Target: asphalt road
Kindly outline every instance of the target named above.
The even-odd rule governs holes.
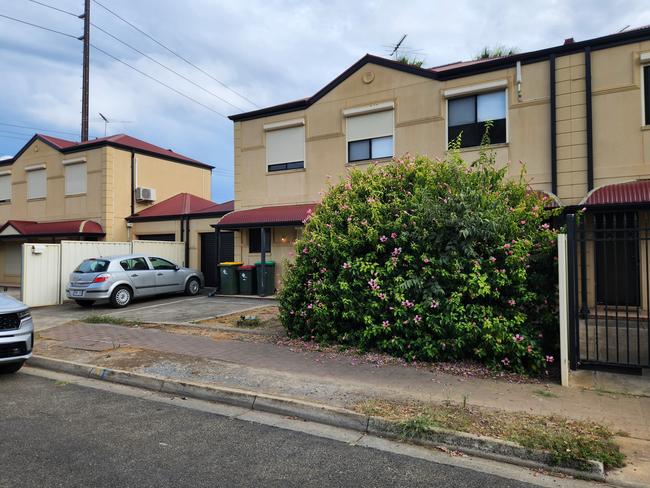
[[[350,487],[530,487],[534,485],[509,480],[480,472],[352,445],[302,433],[225,417],[216,414],[20,373],[12,376],[0,377],[0,487],[117,487],[182,486],[203,487]]]

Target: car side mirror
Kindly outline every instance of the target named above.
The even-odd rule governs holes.
[[[180,269],[181,268],[177,265],[175,265],[174,269],[175,271],[179,271]]]

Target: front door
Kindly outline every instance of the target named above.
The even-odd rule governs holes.
[[[156,293],[168,293],[182,291],[184,287],[183,278],[184,274],[177,271],[177,266],[169,261],[158,257],[149,257],[149,260],[154,270],[155,278]]]
[[[155,293],[155,271],[150,268],[145,258],[140,257],[138,258],[129,258],[121,261],[120,264],[126,273],[134,288],[134,294],[137,296],[143,296]]]
[[[638,216],[636,212],[599,213],[595,217],[596,235],[595,250],[597,303],[615,306],[640,306],[640,277]]]

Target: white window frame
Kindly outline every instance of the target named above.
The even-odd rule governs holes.
[[[265,159],[267,175],[271,175],[284,174],[288,172],[299,171],[305,171],[307,168],[306,148],[307,142],[307,136],[305,118],[295,119],[265,124],[263,125],[264,135]],[[303,151],[303,168],[288,169],[275,171],[269,171],[269,166],[282,163],[268,163],[267,142],[267,134],[272,131],[299,127],[301,126],[304,128]]]
[[[65,196],[76,196],[83,195],[87,194],[88,182],[88,175],[86,157],[79,158],[62,161],[64,168],[64,192]],[[68,188],[68,168],[77,165],[84,165],[85,171],[84,180],[83,191],[79,192],[70,192]]]
[[[641,105],[641,127],[650,127],[650,124],[646,124],[645,97],[645,85],[646,81],[650,83],[650,80],[645,80],[645,67],[650,66],[650,52],[644,52],[640,54],[640,80],[641,82],[640,87],[641,97],[640,95]]]
[[[11,203],[13,195],[12,182],[12,173],[10,170],[0,171],[0,179],[7,177],[9,180],[9,188],[8,199],[4,199],[4,200],[1,199],[2,195],[0,195],[0,203]]]
[[[25,167],[25,170],[27,174],[27,200],[36,200],[40,199],[47,198],[47,169],[45,164],[36,164],[38,165],[33,165]],[[43,171],[45,179],[44,191],[44,195],[30,196],[29,173],[37,172],[38,171]]]
[[[510,133],[509,128],[509,92],[507,80],[497,80],[478,84],[444,90],[443,95],[445,99],[445,151],[449,149],[449,99],[461,98],[467,96],[504,91],[504,95],[506,122],[506,136],[505,143],[495,143],[490,146],[497,146],[503,144],[509,144],[509,137]],[[480,146],[471,146],[460,149],[463,150],[474,150]]]
[[[388,157],[355,161],[351,162],[349,160],[349,143],[364,139],[349,140],[348,133],[348,121],[355,116],[361,116],[379,112],[388,111],[392,111],[392,130],[391,134],[387,134],[375,137],[376,138],[392,136],[392,154],[391,158],[395,157],[396,140],[395,127],[395,105],[394,101],[388,101],[343,110],[343,115],[345,119],[345,164],[350,165],[367,164],[372,161],[390,159]]]

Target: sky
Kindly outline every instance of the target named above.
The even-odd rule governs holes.
[[[405,51],[423,59],[426,67],[473,58],[485,46],[505,45],[523,52],[559,45],[570,36],[577,41],[614,33],[626,28],[650,24],[650,8],[646,0],[503,1],[371,0],[230,0],[99,0],[91,5],[91,43],[115,58],[92,48],[90,74],[90,138],[103,137],[105,128],[100,112],[115,122],[107,125],[107,134],[125,133],[213,165],[212,199],[220,202],[233,198],[233,123],[224,116],[310,96],[367,53],[388,57],[393,45],[406,33]],[[78,141],[81,109],[82,41],[42,30],[0,17],[0,156],[15,154],[36,131]],[[44,26],[75,37],[83,34],[82,20],[28,0],[0,0],[0,14]],[[48,5],[79,15],[83,9],[83,0],[38,0]],[[201,72],[104,9],[102,4],[199,68]],[[195,100],[194,102],[113,59],[118,59]],[[181,74],[186,80],[157,64],[146,56]],[[140,54],[121,43],[116,38],[138,49]]]

